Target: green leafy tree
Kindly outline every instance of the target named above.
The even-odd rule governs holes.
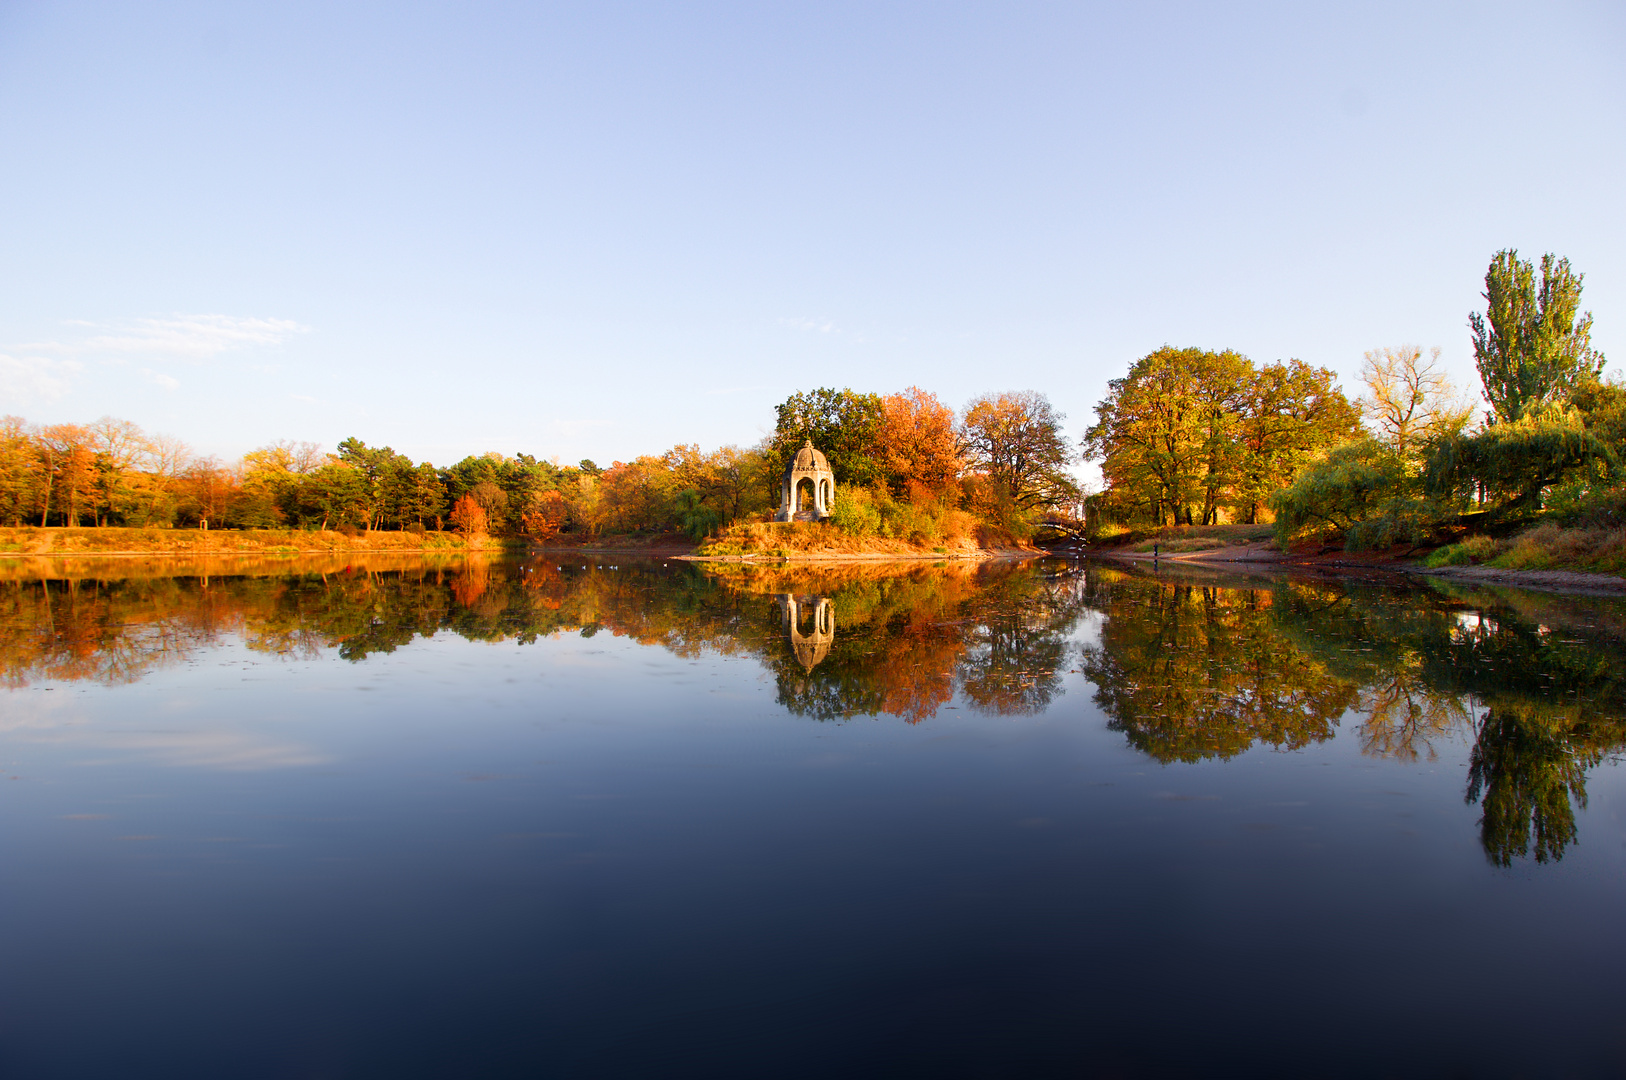
[[[1158,522],[1194,523],[1195,507],[1201,505],[1204,524],[1210,520],[1223,489],[1232,481],[1237,461],[1234,428],[1242,404],[1238,397],[1252,373],[1252,363],[1238,353],[1164,347],[1137,361],[1124,377],[1109,382],[1108,396],[1096,406],[1097,422],[1084,435],[1085,454],[1102,460],[1102,471],[1110,495],[1129,516],[1144,516]]]
[[[1466,803],[1479,803],[1482,811],[1480,826],[1482,847],[1492,864],[1508,868],[1514,859],[1532,855],[1537,863],[1559,860],[1578,835],[1574,807],[1586,808],[1585,771],[1601,755],[1577,753],[1560,725],[1542,721],[1536,710],[1503,707],[1489,709],[1478,726],[1470,758]]]
[[[1433,518],[1419,499],[1419,483],[1392,446],[1370,437],[1336,447],[1325,458],[1308,466],[1291,485],[1273,494],[1269,500],[1278,542],[1283,546],[1309,538],[1342,535],[1348,548],[1385,547],[1399,540],[1414,540]]]
[[[886,466],[880,440],[884,418],[883,398],[876,394],[862,394],[849,389],[822,388],[793,395],[776,407],[777,425],[766,454],[768,460],[767,483],[776,487],[786,467],[807,439],[827,456],[838,483],[866,486],[885,480]]]
[[[1469,315],[1475,358],[1486,396],[1499,422],[1515,421],[1532,405],[1563,401],[1577,384],[1600,373],[1606,360],[1590,346],[1591,312],[1578,315],[1584,275],[1573,272],[1568,261],[1543,254],[1539,286],[1531,262],[1519,259],[1513,248],[1497,252],[1485,275],[1486,314],[1475,312]]]
[[[436,470],[429,462],[423,462],[405,474],[404,479],[405,488],[401,500],[403,516],[419,526],[425,525],[441,516],[446,506],[444,487]]]
[[[298,508],[301,519],[319,521],[322,529],[342,525],[360,525],[365,523],[369,515],[370,493],[365,474],[345,462],[335,462],[317,468],[307,476],[298,488]]]
[[[1260,508],[1272,494],[1291,483],[1301,470],[1329,448],[1359,435],[1360,411],[1334,383],[1337,376],[1327,368],[1313,368],[1295,358],[1283,363],[1265,365],[1248,377],[1238,393],[1234,437],[1238,443],[1234,471],[1234,502],[1247,523],[1256,525]]]
[[[703,502],[700,493],[691,488],[678,491],[673,498],[673,508],[677,522],[684,533],[694,540],[702,540],[716,529],[721,521],[721,515]]]

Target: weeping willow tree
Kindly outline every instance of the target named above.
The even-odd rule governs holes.
[[[1594,485],[1606,484],[1620,475],[1621,463],[1616,451],[1585,425],[1579,411],[1548,407],[1527,409],[1517,421],[1491,425],[1475,435],[1448,438],[1436,444],[1425,465],[1424,487],[1433,498],[1459,498],[1477,489],[1499,500],[1499,514],[1521,516],[1541,510],[1544,491],[1555,485],[1580,481]]]
[[[1419,483],[1407,462],[1390,444],[1371,437],[1347,443],[1331,451],[1324,459],[1305,468],[1292,485],[1273,494],[1269,504],[1275,515],[1274,527],[1278,542],[1284,547],[1309,539],[1342,535],[1349,550],[1384,548],[1396,543],[1419,543],[1426,540],[1440,512],[1423,498]]]

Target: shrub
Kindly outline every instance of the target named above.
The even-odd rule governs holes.
[[[851,486],[842,486],[836,491],[831,510],[831,521],[844,532],[857,537],[866,537],[880,534],[884,524],[881,512],[875,505],[875,495],[870,490]]]
[[[1518,535],[1495,561],[1496,567],[1533,570],[1564,568],[1584,569],[1604,572],[1617,572],[1626,567],[1626,529],[1564,529],[1552,523],[1545,523]]]
[[[1439,522],[1440,508],[1420,498],[1419,482],[1409,474],[1405,463],[1392,447],[1368,437],[1336,447],[1325,459],[1308,467],[1290,487],[1278,491],[1270,500],[1277,540],[1282,549],[1305,539],[1343,535],[1348,550],[1383,548],[1399,542],[1420,543]]]
[[[1546,502],[1550,517],[1566,526],[1582,528],[1615,528],[1626,526],[1626,486],[1604,487],[1588,484],[1572,484],[1555,489],[1549,493]]]
[[[1494,539],[1487,536],[1473,536],[1462,542],[1442,547],[1431,554],[1425,561],[1425,565],[1431,568],[1446,566],[1468,565],[1486,562],[1495,557],[1503,550],[1503,546]]]

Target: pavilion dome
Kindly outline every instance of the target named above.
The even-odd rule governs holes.
[[[809,439],[798,452],[793,464],[794,470],[830,471],[830,467],[827,459],[823,453],[813,447]]]

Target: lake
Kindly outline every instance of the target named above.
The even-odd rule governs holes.
[[[0,1073],[7,1077],[976,1076],[1617,1076],[1626,1073],[1626,771],[1626,602],[1384,579],[1362,581],[1066,561],[747,568],[555,554],[524,560],[0,562],[3,910],[0,943]]]

